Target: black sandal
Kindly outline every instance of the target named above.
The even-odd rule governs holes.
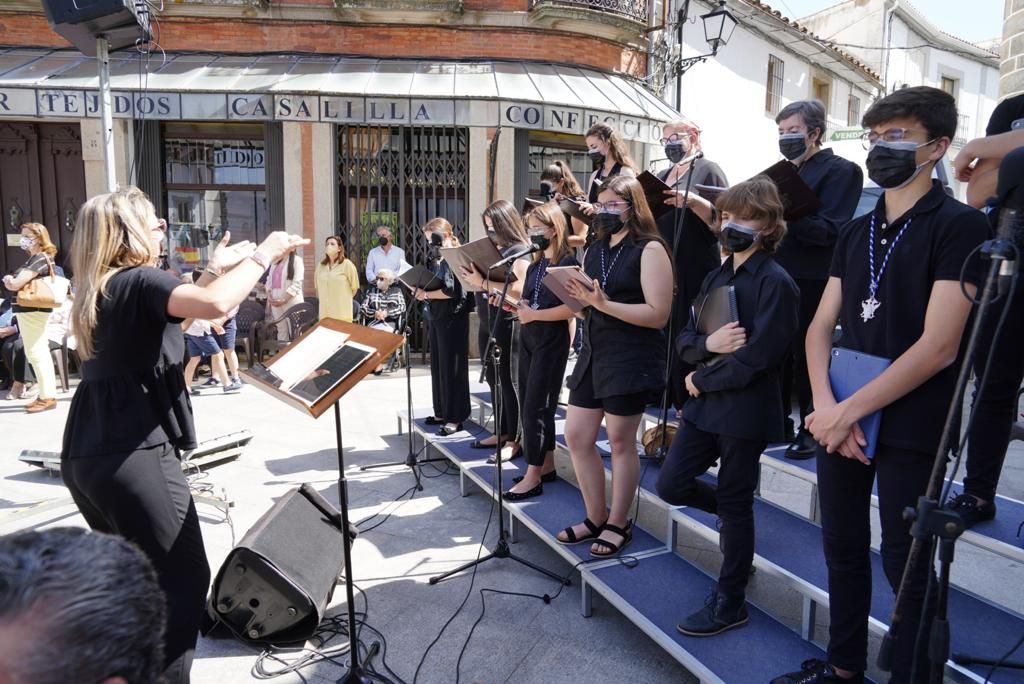
[[[595,538],[593,543],[608,549],[606,552],[600,552],[590,551],[591,556],[596,557],[612,557],[620,553],[622,549],[630,543],[632,539],[632,521],[628,521],[624,529],[617,526],[607,523],[603,527],[604,530],[610,531],[622,537],[622,541],[618,544],[599,538]]]
[[[565,541],[556,535],[555,540],[559,543],[565,545],[572,545],[595,539],[600,535],[604,526],[596,524],[586,517],[582,523],[588,530],[590,534],[581,537],[577,537],[572,527],[568,527],[563,530],[567,538]]]
[[[450,436],[463,430],[463,426],[461,422],[457,423],[446,423],[438,430],[437,435],[442,436]]]

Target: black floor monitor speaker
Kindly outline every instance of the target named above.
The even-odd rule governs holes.
[[[137,41],[147,42],[151,36],[150,19],[150,8],[146,0],[42,0],[43,7],[52,28],[76,47],[79,51],[88,56],[96,56],[96,38],[101,35],[107,38],[110,51],[135,45]]]
[[[340,516],[336,509],[308,484],[290,491],[260,518],[228,556],[215,577],[207,608],[208,627],[218,622],[224,625],[240,640],[260,644],[286,644],[304,641],[313,635],[324,616],[343,565],[345,552]]]

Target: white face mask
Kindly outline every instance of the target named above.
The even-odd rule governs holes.
[[[35,245],[36,241],[35,238],[25,236],[21,236],[19,243],[19,247],[26,252],[31,250],[31,248]]]

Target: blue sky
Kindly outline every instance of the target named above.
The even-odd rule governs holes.
[[[942,30],[969,41],[979,41],[999,37],[1002,31],[1004,0],[973,0],[968,3],[963,0],[912,0],[912,4],[935,25]],[[765,0],[770,6],[791,18],[799,18],[836,4],[837,0]],[[969,12],[965,6],[969,4]]]

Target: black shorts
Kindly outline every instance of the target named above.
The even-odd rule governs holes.
[[[630,416],[642,414],[649,400],[649,391],[599,398],[595,396],[592,379],[592,373],[589,367],[580,380],[578,387],[570,392],[568,401],[569,405],[587,409],[602,409],[607,414],[619,416]]]

